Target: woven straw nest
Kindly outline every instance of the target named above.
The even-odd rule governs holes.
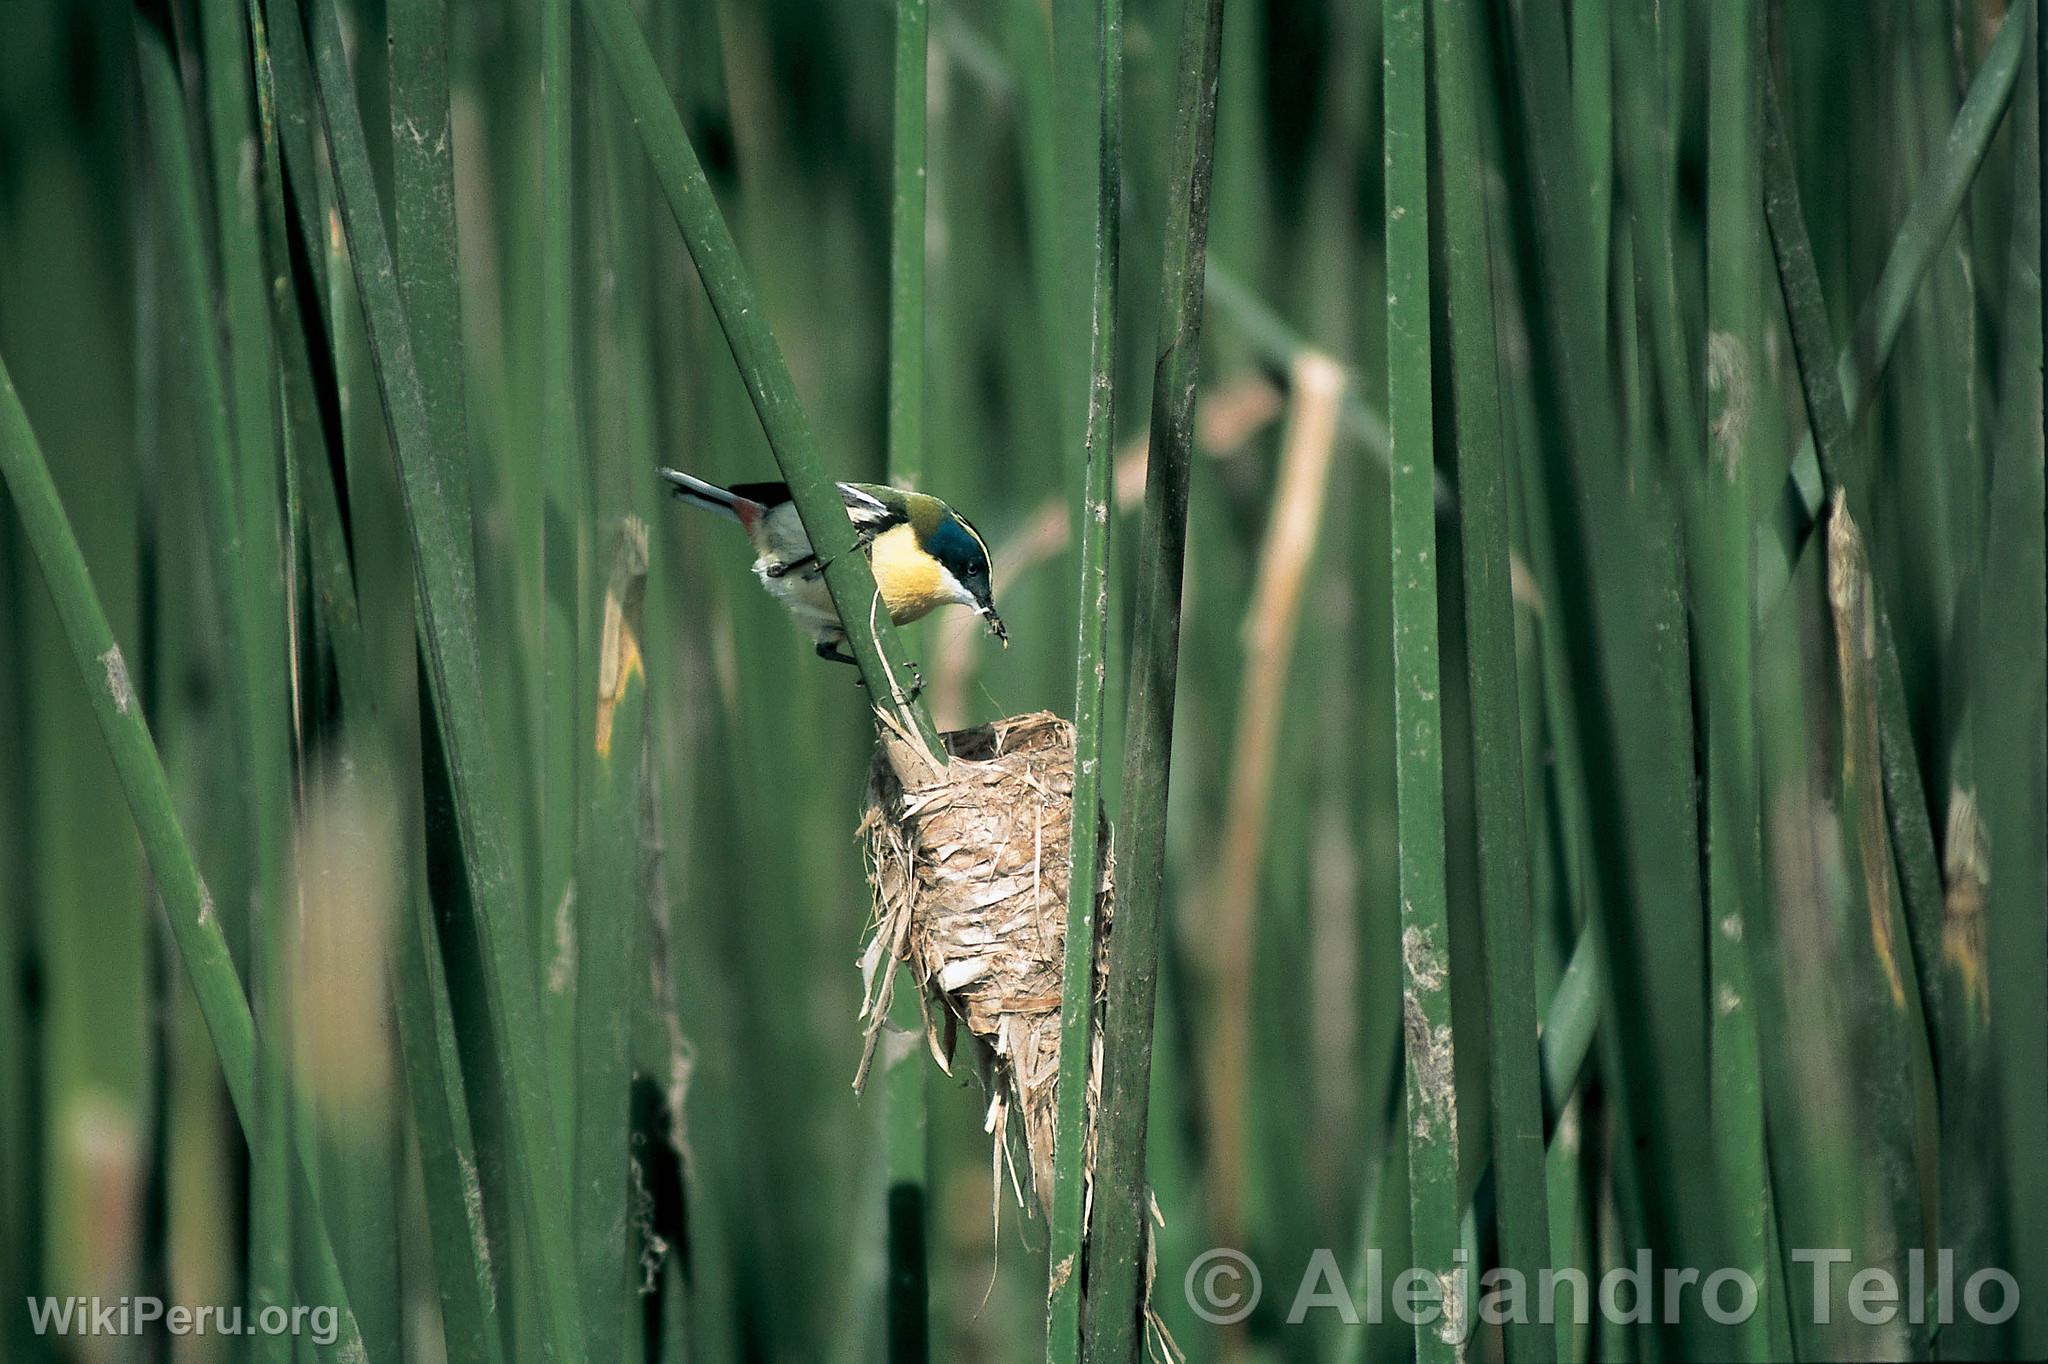
[[[944,736],[950,762],[936,769],[885,728],[862,825],[877,913],[862,961],[867,1044],[855,1086],[863,1083],[888,1012],[895,973],[885,962],[903,961],[919,985],[926,1037],[935,1058],[950,1073],[961,1027],[971,1037],[990,1099],[986,1124],[1020,1203],[1028,1208],[1011,1144],[1011,1118],[1017,1118],[1031,1183],[1041,1210],[1049,1208],[1056,1122],[1060,1017],[1069,875],[1074,739],[1070,723],[1043,711]],[[1113,893],[1107,833],[1097,909],[1096,989],[1098,1006]],[[1088,1165],[1092,1170],[1101,1052],[1099,1024],[1092,1036],[1089,1081]]]

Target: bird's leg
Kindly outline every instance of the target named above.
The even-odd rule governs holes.
[[[816,640],[814,647],[815,652],[821,659],[851,665],[858,667],[857,659],[845,652],[833,640]]]
[[[815,554],[808,554],[791,561],[769,565],[763,570],[768,578],[778,580],[801,569],[807,569],[806,579],[814,579],[828,569],[834,560],[818,558]]]
[[[921,696],[924,689],[924,680],[917,664],[914,660],[907,660],[912,676],[911,684],[907,695],[901,692],[897,693],[896,699],[899,704],[906,705],[912,704]]]
[[[842,650],[837,643],[829,640],[819,640],[814,643],[814,651],[821,659],[858,666],[858,660]],[[912,676],[911,686],[907,696],[899,696],[899,700],[905,704],[917,701],[924,689],[924,681],[918,664],[913,660],[908,662]],[[856,677],[856,686],[865,689],[865,678]]]

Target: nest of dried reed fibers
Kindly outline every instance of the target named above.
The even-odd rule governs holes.
[[[863,1085],[889,1011],[896,961],[906,964],[918,985],[926,1038],[936,1060],[950,1074],[960,1030],[970,1037],[990,1101],[985,1126],[1020,1204],[1028,1209],[1011,1143],[1013,1118],[1024,1146],[1028,1176],[1040,1210],[1049,1214],[1056,1124],[1063,969],[1069,882],[1074,736],[1068,721],[1040,711],[943,736],[950,762],[941,770],[923,759],[902,733],[885,724],[862,825],[876,915],[862,960],[866,1043],[855,1087]],[[1096,1003],[1100,1002],[1113,894],[1113,859],[1105,827],[1097,911]],[[1102,1039],[1098,1020],[1091,1036],[1086,1164],[1092,1185]]]

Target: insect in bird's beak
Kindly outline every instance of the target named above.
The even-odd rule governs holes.
[[[982,606],[977,609],[984,619],[991,634],[1006,648],[1009,642],[1006,626],[992,606]]]

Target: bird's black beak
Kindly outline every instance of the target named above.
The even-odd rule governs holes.
[[[984,601],[977,608],[986,623],[990,633],[1007,649],[1009,640],[1006,626],[992,604]]]

